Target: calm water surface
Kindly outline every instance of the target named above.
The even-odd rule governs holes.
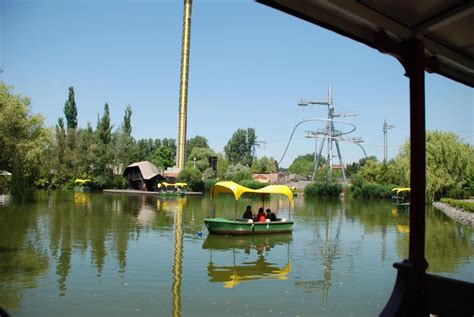
[[[8,202],[3,196],[0,206],[0,305],[16,316],[377,316],[390,296],[396,275],[393,263],[408,256],[408,214],[393,210],[389,201],[370,201],[296,198],[289,212],[287,201],[275,199],[264,202],[281,216],[295,221],[293,234],[259,237],[230,237],[208,236],[202,220],[210,215],[211,203],[207,196],[174,198],[55,192],[38,192],[35,202],[23,203]],[[430,272],[474,282],[474,231],[451,220],[436,210],[427,208],[426,254]],[[216,204],[217,216],[232,217],[236,208],[240,214],[249,203],[255,211],[261,204],[260,200],[244,199],[237,205],[229,198],[219,199]]]

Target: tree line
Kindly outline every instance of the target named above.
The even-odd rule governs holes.
[[[74,88],[70,87],[63,109],[64,117],[59,117],[55,127],[47,128],[41,115],[32,113],[29,98],[12,92],[12,88],[0,81],[0,171],[12,172],[11,182],[6,182],[4,177],[0,177],[0,192],[8,189],[15,194],[25,194],[35,187],[50,188],[72,188],[76,178],[90,178],[96,188],[123,188],[128,185],[121,173],[126,166],[134,162],[149,160],[162,171],[175,165],[176,143],[174,138],[135,139],[132,135],[132,106],[126,105],[122,122],[115,128],[111,121],[109,104],[105,102],[102,114],[98,114],[95,126],[88,122],[85,127],[80,128],[78,122],[79,112],[75,100]],[[217,179],[233,180],[254,187],[260,186],[250,181],[253,173],[267,173],[283,171],[272,157],[256,158],[254,154],[257,138],[255,128],[236,129],[225,146],[223,153],[211,149],[206,138],[199,135],[186,140],[186,165],[178,176],[178,180],[188,182],[196,191],[212,185]],[[461,198],[474,194],[474,151],[472,146],[459,139],[454,133],[427,130],[426,150],[427,199],[431,200],[443,197]],[[316,182],[306,189],[308,194],[325,195],[338,192],[338,188],[349,191],[353,196],[370,197],[385,197],[390,195],[390,189],[396,186],[409,186],[409,140],[407,140],[395,158],[387,162],[379,162],[376,157],[365,158],[347,166],[346,173],[352,185],[330,184],[327,179],[329,164],[323,157],[319,158],[320,164],[315,175]],[[287,171],[306,178],[313,174],[314,152],[296,157]],[[217,157],[216,170],[212,169],[209,163],[211,157]],[[339,170],[333,170],[333,180],[340,176]]]
[[[88,122],[85,127],[79,127],[79,111],[75,99],[74,87],[70,87],[63,109],[64,116],[59,118],[54,128],[47,128],[41,115],[32,113],[30,98],[11,92],[13,88],[0,81],[0,150],[2,154],[0,160],[0,170],[12,172],[10,186],[11,192],[16,194],[27,193],[35,187],[48,188],[72,188],[76,178],[90,178],[96,188],[123,188],[127,186],[126,181],[121,173],[126,166],[134,162],[149,160],[162,171],[175,165],[176,143],[174,138],[135,139],[132,135],[132,107],[128,104],[125,109],[122,122],[115,128],[111,121],[109,104],[105,102],[102,114],[98,114],[95,126]],[[208,140],[204,137],[198,135],[187,140],[186,147],[187,162],[185,167],[179,176],[179,180],[190,181],[193,186],[202,187],[205,180],[223,178],[239,181],[251,178],[252,172],[276,172],[278,167],[274,159],[265,157],[256,160],[253,153],[257,137],[254,128],[236,130],[224,149],[224,153],[217,152],[210,148]],[[210,168],[209,157],[217,157],[217,172]],[[7,186],[3,178],[0,181],[0,191],[5,191]]]

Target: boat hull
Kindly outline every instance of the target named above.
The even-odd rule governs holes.
[[[264,234],[285,233],[292,232],[293,225],[293,221],[288,221],[258,222],[253,222],[249,223],[246,219],[242,219],[230,220],[222,218],[212,218],[203,220],[210,234],[227,235],[255,235]]]

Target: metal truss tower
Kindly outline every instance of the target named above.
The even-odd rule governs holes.
[[[355,127],[352,131],[346,132],[336,129],[334,123],[336,122],[348,124],[350,123],[334,119],[340,117],[357,116],[357,113],[336,113],[333,105],[332,90],[330,86],[328,89],[328,96],[327,100],[301,100],[298,104],[299,106],[320,105],[324,105],[328,107],[328,116],[326,120],[326,127],[322,129],[318,129],[317,131],[307,131],[309,138],[315,138],[315,147],[314,168],[312,176],[312,180],[314,181],[324,145],[327,141],[327,160],[329,165],[328,176],[328,180],[332,181],[333,158],[338,157],[341,169],[343,182],[346,182],[346,178],[342,154],[339,145],[340,141],[348,142],[356,144],[360,146],[360,143],[363,142],[361,138],[354,138],[350,139],[343,136],[354,131]],[[318,138],[323,139],[317,151],[317,143]],[[334,144],[337,155],[334,152]]]
[[[388,145],[387,140],[388,129],[391,129],[395,127],[396,126],[388,124],[386,120],[384,120],[383,128],[384,138],[384,163],[388,162],[387,161],[387,143]]]

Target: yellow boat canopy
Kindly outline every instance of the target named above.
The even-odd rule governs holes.
[[[214,199],[218,194],[225,193],[231,193],[235,196],[235,200],[239,200],[242,195],[246,193],[261,194],[278,194],[285,195],[291,203],[293,196],[293,192],[288,186],[284,185],[269,185],[263,188],[257,190],[248,188],[231,181],[223,181],[215,184],[211,189],[211,199]]]
[[[177,187],[181,187],[181,188],[189,186],[188,185],[188,184],[184,182],[179,182],[175,183],[176,188]]]
[[[78,184],[84,184],[89,183],[92,181],[89,179],[75,179],[75,183]]]
[[[394,188],[393,187],[392,192],[396,192],[397,195],[402,192],[408,191],[409,193],[411,189],[408,187],[404,188],[400,187],[401,188]]]

